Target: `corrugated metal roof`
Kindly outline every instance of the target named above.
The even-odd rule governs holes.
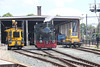
[[[8,20],[17,19],[21,19],[19,20],[23,19],[27,20],[28,19],[43,19],[49,16],[15,16],[13,17],[0,17],[0,20]],[[54,20],[55,19],[81,19],[81,17],[77,16],[55,16]]]

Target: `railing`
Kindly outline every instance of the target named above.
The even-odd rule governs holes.
[[[93,45],[97,45],[97,43],[96,39],[91,39],[93,40],[82,40],[82,44],[86,44]],[[99,39],[99,43],[100,45],[100,41]]]

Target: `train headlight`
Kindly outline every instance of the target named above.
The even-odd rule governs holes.
[[[55,40],[53,40],[52,43],[55,43]]]
[[[9,43],[10,44],[13,42],[10,40]]]
[[[38,41],[41,43],[42,43],[42,40]]]

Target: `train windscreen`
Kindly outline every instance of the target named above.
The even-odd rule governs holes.
[[[41,34],[39,40],[40,38],[44,41],[50,41],[55,40],[55,36],[54,36],[53,32],[49,33],[43,33]]]
[[[13,37],[19,37],[19,32],[13,32]]]
[[[72,33],[72,36],[77,36],[77,33]]]

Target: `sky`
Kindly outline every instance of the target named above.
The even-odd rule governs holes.
[[[28,14],[32,14],[30,13],[37,15],[37,6],[42,6],[42,15],[49,15],[56,16],[54,15],[67,16],[78,16],[85,17],[87,13],[88,16],[95,16],[97,15],[93,12],[89,11],[90,7],[89,9],[91,2],[93,5],[94,1],[95,0],[0,0],[0,16],[1,16],[6,13],[9,12],[14,16],[24,16]],[[94,24],[92,23],[96,24],[95,23],[97,24],[98,22],[96,17],[94,18],[89,18],[88,21],[89,21],[88,24]],[[97,3],[100,3],[100,0],[96,0]],[[84,19],[80,22],[85,22],[85,19]]]

